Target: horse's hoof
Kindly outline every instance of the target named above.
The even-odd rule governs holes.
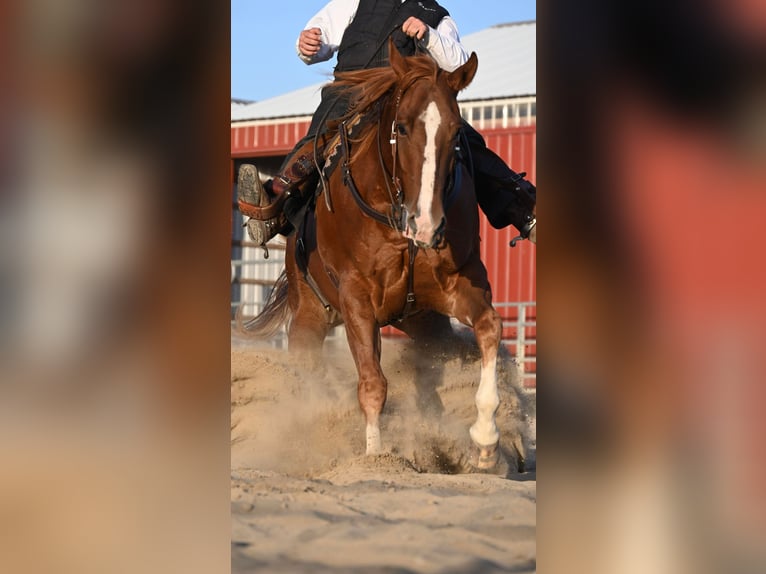
[[[484,471],[492,469],[496,467],[500,459],[499,454],[499,442],[491,446],[482,446],[474,444],[473,451],[470,458],[470,462],[476,469]]]
[[[499,447],[499,443],[489,446],[484,446],[471,442],[471,446],[468,449],[467,456],[462,457],[461,464],[462,472],[471,473],[483,473],[504,476],[508,475],[508,465]]]

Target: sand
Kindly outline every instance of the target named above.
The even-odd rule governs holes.
[[[364,419],[356,400],[356,372],[346,344],[327,346],[322,367],[303,365],[283,350],[232,340],[232,444],[231,448],[232,572],[340,572],[344,573],[531,572],[535,570],[536,499],[533,398],[518,391],[513,364],[507,356],[501,363],[501,405],[498,413],[503,461],[493,473],[470,473],[468,428],[475,418],[473,399],[479,376],[479,361],[470,343],[447,352],[417,349],[404,340],[384,340],[382,365],[389,381],[388,399],[381,422],[384,455],[364,456]]]

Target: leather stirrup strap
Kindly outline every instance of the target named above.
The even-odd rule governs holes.
[[[241,199],[238,200],[238,204],[240,212],[247,216],[260,221],[265,221],[277,217],[281,212],[285,201],[290,194],[284,193],[275,199],[272,203],[267,206],[257,206],[246,202]]]

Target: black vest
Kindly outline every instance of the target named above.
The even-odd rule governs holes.
[[[434,0],[407,0],[403,3],[399,0],[360,0],[354,19],[345,31],[338,51],[336,71],[345,71],[383,66],[388,64],[388,37],[392,35],[395,45],[403,56],[410,56],[416,53],[415,41],[404,34],[401,29],[402,24],[411,16],[415,16],[431,27],[436,28],[439,22],[450,13]]]

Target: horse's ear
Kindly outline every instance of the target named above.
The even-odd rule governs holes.
[[[470,84],[474,77],[478,66],[478,59],[475,52],[472,52],[467,62],[455,70],[447,74],[447,83],[456,93],[463,89]]]
[[[399,78],[403,77],[407,70],[407,67],[403,57],[394,44],[393,38],[389,38],[388,43],[388,51],[390,63],[396,74]]]

